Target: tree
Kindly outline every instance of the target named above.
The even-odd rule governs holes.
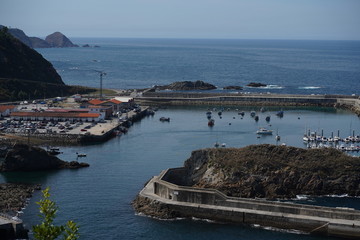
[[[72,221],[68,221],[65,225],[56,226],[52,224],[56,216],[56,213],[58,209],[55,202],[50,199],[49,187],[42,191],[43,195],[43,199],[36,203],[40,206],[40,215],[39,215],[42,219],[42,223],[41,223],[32,227],[35,239],[42,240],[54,240],[58,238],[62,233],[62,239],[67,240],[75,240],[79,238],[78,228],[77,224]]]

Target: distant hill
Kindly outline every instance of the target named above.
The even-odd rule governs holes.
[[[63,81],[50,62],[45,59],[36,51],[32,49],[10,34],[6,27],[0,30],[0,101],[24,100],[29,99],[67,95],[78,92],[89,92],[89,90],[82,87],[67,86]]]
[[[22,42],[26,45],[31,48],[50,48],[54,47],[58,48],[69,47],[78,47],[78,45],[74,44],[63,34],[59,32],[56,32],[47,36],[45,40],[37,37],[30,37],[25,34],[21,29],[13,28],[8,28],[8,32],[13,36]],[[4,26],[0,25],[0,29],[4,28]]]
[[[51,47],[78,47],[78,46],[72,43],[66,36],[59,32],[55,32],[55,33],[48,35],[45,39],[45,40],[50,46]]]

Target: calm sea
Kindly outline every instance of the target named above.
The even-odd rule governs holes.
[[[302,142],[302,136],[306,129],[324,133],[325,137],[340,130],[340,136],[345,137],[353,132],[360,134],[360,119],[351,112],[326,108],[284,108],[284,118],[276,117],[277,108],[268,108],[267,112],[259,114],[260,119],[257,123],[249,116],[251,110],[260,110],[256,108],[236,106],[224,111],[221,119],[215,114],[215,125],[212,129],[207,126],[206,110],[208,106],[203,107],[179,107],[159,110],[154,117],[148,117],[134,124],[126,135],[114,138],[104,143],[82,146],[62,147],[60,158],[67,161],[76,160],[76,152],[86,153],[87,157],[79,160],[90,163],[90,167],[84,169],[29,173],[1,173],[0,182],[28,182],[41,183],[43,187],[50,186],[52,196],[60,208],[56,221],[61,224],[67,220],[72,219],[80,225],[81,239],[225,239],[310,240],[330,239],[293,232],[249,226],[226,224],[195,219],[166,221],[136,215],[131,206],[131,202],[149,179],[167,168],[182,166],[193,150],[214,146],[215,142],[226,143],[227,147],[241,147],[251,144],[266,143],[277,144],[273,136],[264,136],[258,139],[255,132],[261,126],[276,130],[281,137],[281,142],[291,146],[306,147]],[[78,43],[98,44],[101,48],[45,49],[38,50],[53,63],[67,84],[75,84],[97,86],[99,77],[91,70],[103,70],[107,72],[105,87],[120,88],[146,87],[156,84],[166,84],[178,80],[193,80],[202,79],[220,86],[239,84],[243,85],[251,81],[257,81],[284,87],[264,91],[299,93],[318,93],[322,91],[349,94],[359,90],[356,83],[359,79],[359,44],[355,42],[320,42],[302,42],[301,48],[294,42],[280,41],[190,40],[87,40]],[[305,199],[304,203],[360,208],[360,199],[343,196]],[[35,203],[40,197],[40,192],[36,192],[22,216],[27,228],[39,222],[38,207]],[[319,78],[323,75],[328,77],[320,81],[310,81],[310,73],[314,73]],[[171,117],[171,122],[159,122],[160,116]],[[241,110],[246,112],[243,119],[237,114]],[[265,118],[271,116],[270,123],[266,123]],[[321,87],[304,89],[299,87]]]
[[[104,88],[128,89],[135,88],[144,88],[156,85],[163,85],[178,81],[188,80],[192,81],[201,80],[216,85],[219,89],[231,85],[245,86],[251,82],[260,82],[269,85],[264,89],[244,88],[245,92],[265,92],[299,94],[360,94],[360,41],[313,41],[259,40],[194,40],[184,39],[180,40],[172,39],[74,39],[73,41],[80,45],[86,44],[101,46],[97,48],[36,49],[46,58],[51,61],[62,77],[65,83],[69,84],[99,87],[99,76],[94,70],[104,71],[108,74],[104,78]]]

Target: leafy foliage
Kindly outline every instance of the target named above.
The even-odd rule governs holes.
[[[72,221],[69,221],[64,225],[57,226],[53,224],[54,219],[55,219],[58,208],[56,205],[57,204],[50,199],[49,187],[42,191],[43,195],[43,199],[36,203],[40,206],[40,216],[42,220],[40,224],[33,226],[33,230],[35,239],[42,240],[52,240],[56,239],[62,235],[62,239],[67,240],[75,240],[79,238],[78,228],[77,224]]]

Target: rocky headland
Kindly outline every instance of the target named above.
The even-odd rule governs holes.
[[[8,28],[8,32],[13,36],[29,47],[32,48],[50,48],[54,47],[58,48],[71,47],[78,47],[78,45],[74,44],[63,34],[59,32],[55,32],[49,35],[45,38],[45,40],[38,37],[30,37],[25,34],[23,30],[15,28]],[[4,28],[4,26],[0,25],[0,29]]]
[[[160,86],[156,86],[156,89],[161,90],[172,90],[179,91],[198,90],[211,90],[216,89],[216,86],[213,85],[199,80],[194,82],[190,81],[175,82],[168,85]]]
[[[76,161],[68,162],[61,160],[57,157],[50,154],[42,148],[30,146],[26,144],[16,144],[7,150],[5,155],[4,160],[0,165],[0,172],[21,171],[40,171],[45,170],[68,169],[75,169],[90,166],[86,163],[80,163]]]
[[[185,175],[168,175],[166,180],[177,185],[191,187],[216,189],[231,197],[239,197],[251,199],[256,198],[271,199],[290,199],[300,195],[316,196],[348,194],[350,196],[360,196],[360,162],[358,157],[352,157],[340,151],[333,149],[305,149],[293,147],[264,144],[262,145],[252,145],[242,148],[212,148],[193,151],[190,158],[185,161],[184,165]],[[180,210],[175,210],[159,201],[144,197],[139,194],[132,203],[135,210],[147,215],[165,219],[183,216]]]
[[[188,173],[188,185],[196,187],[217,189],[229,196],[252,198],[256,197],[272,199],[277,198],[293,198],[297,195],[310,195],[314,196],[347,194],[351,196],[360,196],[360,163],[359,158],[349,156],[343,152],[333,149],[305,149],[285,146],[265,145],[253,145],[238,149],[234,148],[224,149],[209,149],[194,151],[191,156],[185,163],[185,167]]]

